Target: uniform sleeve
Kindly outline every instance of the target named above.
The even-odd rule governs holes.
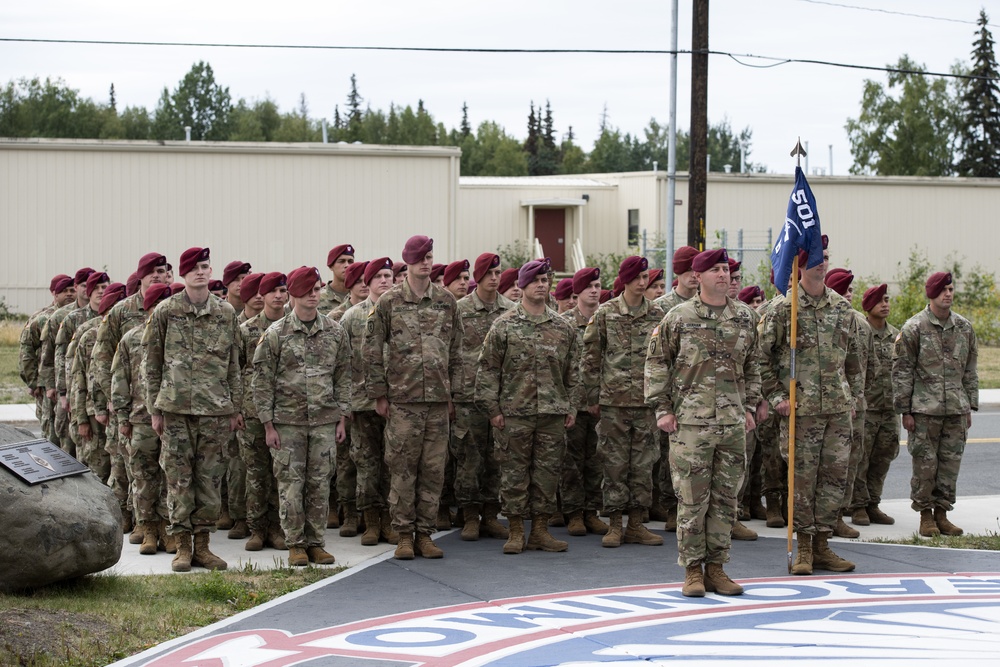
[[[143,333],[142,343],[146,348],[146,353],[144,357],[146,406],[151,416],[160,416],[161,412],[156,406],[163,377],[164,351],[167,319],[163,308],[157,308],[150,315]]]
[[[452,310],[453,321],[452,330],[452,338],[449,351],[449,373],[451,392],[452,397],[462,394],[464,389],[462,385],[464,380],[463,369],[464,362],[462,352],[462,346],[464,334],[464,326],[456,303]]]
[[[92,372],[99,391],[98,395],[109,396],[111,391],[111,367],[118,343],[121,337],[120,328],[120,308],[116,306],[110,310],[98,328],[97,340],[91,355]]]
[[[780,368],[782,348],[785,344],[785,331],[784,322],[780,312],[780,308],[773,308],[760,322],[760,369],[762,393],[772,407],[776,407],[781,402],[789,399],[788,388],[783,385],[780,380]]]
[[[53,363],[55,378],[55,387],[60,394],[66,394],[69,388],[69,379],[67,376],[67,359],[72,365],[72,357],[68,357],[68,348],[74,334],[71,331],[70,318],[66,318],[62,322],[56,335],[55,342]]]
[[[492,326],[487,334],[479,359],[479,365],[476,376],[475,402],[491,419],[496,416],[502,414],[499,399],[502,369],[506,351],[505,328],[501,323],[498,327],[498,321]]]
[[[235,311],[232,316],[230,326],[232,343],[230,347],[230,357],[228,366],[227,377],[230,393],[230,397],[234,407],[234,413],[240,413],[243,399],[243,392],[242,385],[243,381],[242,372],[242,367],[240,363],[240,353],[242,337]]]
[[[87,408],[88,401],[87,384],[87,365],[85,355],[86,349],[78,340],[73,348],[73,354],[71,362],[71,378],[68,384],[72,389],[72,394],[70,398],[70,404],[73,416],[78,424],[87,423],[89,418]]]
[[[41,345],[39,358],[38,381],[39,385],[52,389],[56,388],[54,366],[55,340],[55,333],[53,325],[53,319],[49,318],[42,330],[41,337]]]
[[[674,414],[674,403],[672,393],[672,380],[673,364],[677,353],[676,336],[671,337],[671,322],[666,315],[659,325],[651,332],[644,370],[644,392],[646,404],[654,409],[656,419]]]
[[[978,411],[979,406],[978,401],[979,396],[978,387],[978,374],[977,370],[978,356],[978,345],[976,335],[970,325],[969,334],[970,340],[968,356],[962,382],[964,390],[968,398],[969,404],[973,411]]]
[[[363,342],[363,356],[365,367],[365,385],[368,398],[373,400],[387,396],[388,390],[384,362],[384,346],[390,330],[390,314],[387,307],[380,299],[367,319],[366,326],[366,332]]]
[[[865,397],[871,394],[878,381],[879,374],[883,371],[880,360],[877,353],[875,338],[870,326],[868,328],[865,343],[868,347],[867,356],[867,365],[865,377]]]
[[[19,355],[18,368],[20,377],[30,390],[34,390],[37,386],[38,376],[38,364],[37,319],[32,319],[27,322],[19,337]]]
[[[338,407],[342,415],[350,415],[351,397],[352,361],[351,340],[346,330],[342,329],[341,341],[338,348],[334,373],[334,389]]]
[[[599,310],[586,326],[583,338],[583,348],[581,354],[581,378],[587,406],[599,405],[600,400],[600,385],[603,357],[603,353],[606,346],[606,327],[605,318]]]
[[[257,417],[261,423],[273,422],[274,414],[274,407],[275,385],[277,373],[278,347],[279,342],[277,333],[268,330],[262,338],[256,349],[253,361],[254,369],[252,383],[253,402],[257,413]]]
[[[849,332],[847,350],[845,361],[845,371],[848,383],[850,387],[852,403],[857,410],[863,399],[865,386],[864,369],[862,364],[861,337],[859,333],[857,320],[849,312]]]
[[[907,414],[911,413],[912,397],[914,385],[914,371],[919,351],[919,334],[916,328],[907,323],[897,336],[893,349],[892,379],[894,412],[898,414]]]
[[[127,345],[120,345],[113,359],[111,369],[112,374],[111,395],[112,408],[118,416],[119,423],[124,423],[128,421],[131,412],[132,402],[131,354]]]
[[[572,400],[576,395],[581,382],[580,377],[580,358],[581,352],[576,333],[571,326],[566,326],[569,331],[568,342],[568,352],[564,366],[564,374],[563,381],[567,394]],[[569,413],[575,414],[577,410],[578,404],[573,402],[570,407]]]
[[[754,412],[759,404],[763,401],[760,365],[761,355],[758,330],[751,326],[752,344],[744,360],[743,371],[746,395],[746,412]]]

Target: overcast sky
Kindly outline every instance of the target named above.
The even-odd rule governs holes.
[[[420,98],[438,122],[457,127],[465,101],[473,124],[492,119],[523,139],[529,102],[552,104],[557,131],[562,135],[570,124],[584,150],[591,149],[606,104],[609,123],[625,132],[640,133],[652,116],[667,124],[669,101],[669,57],[665,55],[432,53],[42,44],[0,42],[0,81],[35,76],[60,77],[87,96],[106,101],[109,84],[115,83],[119,108],[138,104],[153,110],[164,85],[172,89],[196,60],[210,61],[219,82],[229,87],[233,99],[271,97],[287,112],[304,92],[313,117],[331,116],[336,103],[343,108],[352,72],[357,75],[360,92],[372,108],[388,109],[390,102],[415,105]],[[510,0],[487,2],[474,0],[268,1],[36,0],[32,2],[4,2],[0,12],[0,37],[316,45],[529,48],[669,49],[671,25],[670,0]],[[968,62],[975,30],[974,22],[981,6],[1000,26],[1000,0],[829,0],[710,0],[710,45],[711,50],[878,66],[894,63],[905,52],[932,71],[947,72],[956,60]],[[752,127],[751,161],[765,164],[770,172],[791,173],[794,163],[788,154],[798,135],[810,143],[811,167],[829,168],[829,145],[833,145],[833,173],[845,174],[851,163],[844,121],[857,116],[864,78],[885,81],[885,73],[790,63],[765,69],[743,66],[727,56],[711,56],[709,67],[709,120],[714,123],[727,116],[735,128]],[[678,126],[686,130],[689,120],[690,57],[678,56]],[[691,48],[691,0],[679,1],[679,49]],[[926,15],[949,21],[857,9],[852,6]],[[742,62],[761,66],[772,62],[741,57]]]

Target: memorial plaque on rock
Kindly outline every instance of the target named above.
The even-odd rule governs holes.
[[[0,463],[27,484],[32,485],[59,478],[80,474],[89,470],[88,466],[81,463],[54,444],[44,438],[16,443],[0,445]]]

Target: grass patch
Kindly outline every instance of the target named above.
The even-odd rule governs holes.
[[[888,539],[884,538],[877,538],[864,541],[876,543],[926,546],[944,548],[1000,551],[1000,533],[990,531],[985,534],[967,534],[959,536],[940,536],[929,538],[922,537],[915,533],[907,538]]]
[[[185,575],[156,575],[146,576],[94,575],[24,593],[0,594],[0,665],[20,665],[24,667],[98,667],[135,654],[154,646],[341,572],[345,568],[282,568],[263,570],[248,565],[241,569]]]
[[[983,389],[993,389],[1000,388],[1000,348],[996,347],[980,347],[977,368],[979,376],[979,386]]]

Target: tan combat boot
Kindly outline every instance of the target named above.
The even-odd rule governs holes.
[[[344,520],[339,529],[339,535],[342,537],[356,537],[358,530],[358,517],[356,505],[353,503],[346,503],[343,508],[344,510]]]
[[[867,515],[869,516],[871,523],[882,525],[893,525],[895,522],[894,518],[884,513],[877,504],[867,506]]]
[[[194,545],[193,554],[191,562],[193,566],[199,566],[211,570],[226,570],[228,566],[225,561],[210,551],[209,547],[210,533],[206,532],[202,532],[194,534]]]
[[[336,504],[332,502],[328,511],[327,528],[339,528],[340,524],[339,509]]]
[[[811,575],[813,572],[813,546],[812,535],[802,532],[796,533],[797,547],[797,553],[791,571],[792,575]]]
[[[759,495],[751,496],[749,503],[749,509],[751,518],[755,520],[766,520],[767,517],[765,508]]]
[[[391,517],[387,508],[382,508],[380,511],[380,538],[389,544],[396,545],[399,539],[398,535],[393,529],[391,523]]]
[[[555,539],[548,531],[548,525],[549,515],[539,514],[532,517],[531,531],[528,536],[526,547],[529,550],[540,550],[548,552],[561,552],[568,550],[568,543],[564,541]]]
[[[703,572],[700,564],[686,566],[685,576],[685,580],[681,593],[687,597],[704,597],[706,591]]]
[[[360,539],[363,546],[377,546],[380,534],[380,514],[378,508],[373,508],[364,510],[365,531]]]
[[[575,511],[569,515],[569,519],[567,526],[568,534],[572,536],[585,536],[587,533],[587,529],[583,517],[583,511]]]
[[[584,512],[584,524],[588,532],[600,535],[605,535],[608,531],[608,525],[601,521],[596,511],[588,510]]]
[[[765,513],[766,526],[772,528],[779,528],[787,526],[782,514],[780,498],[779,494],[767,494],[765,497],[766,502]]]
[[[496,539],[502,539],[506,540],[509,536],[508,528],[499,522],[497,517],[500,512],[500,505],[495,503],[486,503],[484,506],[482,520],[480,524],[480,535]]]
[[[525,540],[523,518],[519,516],[509,516],[509,536],[503,547],[503,553],[510,555],[520,554],[524,550],[525,544]]]
[[[216,523],[216,528],[220,530],[228,530],[233,527],[235,523],[230,514],[228,508],[223,508]]]
[[[266,539],[266,535],[264,531],[258,530],[253,530],[250,537],[246,543],[244,549],[252,552],[263,550]]]
[[[852,539],[857,538],[861,535],[859,531],[849,526],[844,522],[842,517],[838,516],[836,524],[833,531],[833,534],[838,537]]]
[[[468,505],[463,507],[463,512],[464,524],[460,536],[463,541],[478,541],[480,534],[480,507],[477,505]]]
[[[335,563],[335,557],[324,549],[322,546],[315,545],[307,547],[306,552],[308,561],[321,565],[329,565]]]
[[[143,535],[143,539],[138,552],[142,555],[153,555],[157,554],[159,533],[158,526],[159,522],[147,522],[139,526]]]
[[[754,531],[748,528],[738,520],[736,520],[733,525],[731,531],[731,537],[733,540],[750,541],[754,541],[758,539],[758,534]],[[706,577],[707,575],[707,565],[706,567]]]
[[[235,521],[233,527],[228,531],[227,536],[228,539],[242,539],[246,538],[250,535],[250,531],[245,519],[240,519]]]
[[[137,524],[129,530],[132,532],[126,531],[122,532],[128,532],[129,536],[128,540],[130,544],[141,544],[144,539],[144,529],[142,524]]]
[[[443,503],[439,505],[436,522],[436,527],[438,531],[444,531],[448,530],[452,527],[452,523],[450,509],[447,505]]]
[[[420,533],[417,534],[414,546],[414,553],[428,559],[439,559],[443,557],[444,553],[432,540],[429,534]]]
[[[620,546],[622,542],[622,511],[613,511],[609,513],[609,528],[602,540],[602,546],[608,548],[616,548]]]
[[[735,596],[742,595],[744,591],[743,587],[733,582],[725,572],[721,563],[709,563],[705,564],[704,585],[705,591],[710,592],[715,592],[720,595],[729,596]]]
[[[951,536],[959,536],[965,533],[963,529],[953,524],[947,517],[947,511],[937,506],[934,510],[934,520],[937,527],[942,535]]]
[[[677,510],[676,506],[667,508],[667,518],[665,521],[664,530],[667,532],[676,532],[677,528]]]
[[[941,532],[935,520],[932,510],[929,509],[921,510],[920,516],[919,535],[926,537],[932,537],[939,536]]]
[[[268,527],[266,537],[265,544],[277,550],[287,550],[287,547],[283,530],[281,528],[279,522],[271,522]]]
[[[663,538],[649,531],[642,523],[642,517],[643,513],[641,508],[631,508],[628,512],[628,523],[624,533],[624,542],[628,544],[639,544],[653,546],[658,546],[663,544]]]
[[[398,542],[394,554],[394,558],[398,560],[413,560],[415,556],[414,551],[413,537],[412,533],[406,532],[398,533]]]
[[[828,533],[817,533],[813,538],[813,568],[815,569],[836,572],[849,572],[855,570],[855,564],[837,555],[828,545]]]
[[[549,527],[565,527],[566,524],[564,515],[560,512],[548,516],[549,517],[547,523]]]
[[[177,552],[177,543],[176,536],[170,535],[167,531],[168,522],[162,520],[157,523],[159,537],[158,544],[166,553],[173,554]]]
[[[177,572],[187,572],[191,570],[192,564],[192,536],[190,532],[184,532],[176,535],[176,541],[177,551],[172,561],[171,566],[172,571]]]
[[[305,549],[301,547],[290,547],[287,559],[289,567],[304,567],[308,565],[309,561],[308,556]]]
[[[853,525],[868,526],[872,523],[865,507],[855,509],[852,513],[851,518]]]

